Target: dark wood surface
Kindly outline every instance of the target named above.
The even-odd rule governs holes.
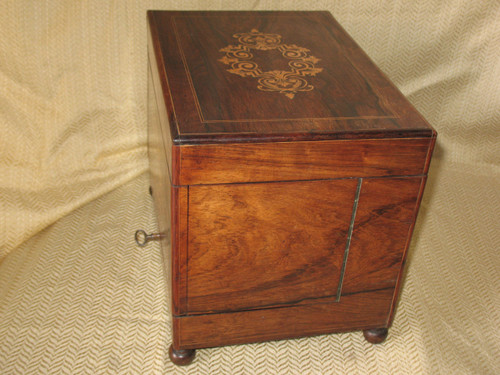
[[[411,177],[413,178],[363,179],[354,225],[342,291],[342,296],[363,291],[375,290],[395,287],[401,269],[409,232],[417,211],[417,199],[422,183],[422,177]]]
[[[167,147],[165,147],[161,126],[161,120],[159,116],[158,103],[156,99],[153,81],[153,74],[148,70],[148,147],[150,174],[150,192],[153,197],[159,232],[163,235],[161,239],[162,260],[164,265],[164,275],[169,284],[171,284],[172,266],[171,240],[171,210],[172,206],[170,192],[172,187],[171,180],[169,176],[169,162],[167,159]],[[174,307],[174,304],[169,299],[169,304],[171,311]]]
[[[172,344],[169,348],[169,357],[173,363],[179,366],[184,366],[189,365],[193,361],[195,357],[196,351],[192,349],[182,349],[178,350],[173,347],[173,345]]]
[[[399,273],[394,293],[393,298],[390,314],[388,321],[388,325],[391,325],[395,314],[402,285],[406,269],[407,254],[410,244],[417,219],[418,212],[422,199],[427,179],[427,175],[422,178],[419,191],[417,197],[415,205],[415,215],[409,227],[405,245],[404,250],[403,258],[401,264],[401,268]],[[428,168],[435,143],[435,137],[431,146],[431,147],[426,164]]]
[[[432,136],[433,130],[395,87],[388,80],[338,24],[328,12],[184,12],[156,11],[148,13],[152,49],[159,71],[159,80],[170,118],[170,129],[174,143],[183,144],[233,142],[371,138]],[[246,46],[239,35],[253,31],[280,36],[278,44],[284,48],[302,48],[302,58],[294,59],[301,63],[313,61],[314,74],[296,74],[312,90],[295,92],[292,99],[281,92],[259,89],[259,79],[273,71],[292,72],[290,61],[278,48],[257,49],[249,47],[247,51],[253,56],[247,60],[257,64],[262,76],[242,76],[231,72],[232,64],[221,62],[225,55],[224,48],[228,46]]]
[[[171,194],[172,207],[170,212],[163,213],[163,215],[171,215],[172,228],[171,241],[171,250],[172,254],[171,259],[171,277],[169,278],[172,294],[172,312],[176,315],[186,313],[186,306],[187,302],[186,298],[187,282],[187,268],[188,216],[188,187],[172,187],[170,192],[166,190],[165,194]]]
[[[373,344],[378,344],[384,342],[388,334],[388,329],[386,328],[374,328],[376,329],[372,329],[364,330],[363,332],[365,339],[369,342]]]
[[[421,175],[428,171],[424,169],[432,139],[424,138],[411,139],[361,140],[310,141],[294,142],[211,145],[188,146],[180,147],[180,162],[179,174],[174,177],[174,184],[182,185],[269,181],[277,181],[357,177]]]
[[[246,311],[222,314],[212,314],[177,317],[173,316],[174,345],[181,349],[199,348],[228,345],[271,340],[317,335],[329,333],[385,327],[393,293],[390,289],[346,296],[341,303],[333,302],[319,303],[307,305]]]
[[[372,343],[385,337],[394,315],[406,257],[437,135],[327,12],[150,12],[148,91],[149,152],[152,189],[160,230],[166,233],[171,227],[171,251],[166,240],[162,244],[168,285],[171,289],[174,339],[170,357],[179,364],[188,363],[195,353],[182,350],[362,329]],[[251,49],[252,59],[264,71],[290,67],[280,51],[293,49],[292,44],[307,48],[305,61],[314,61],[315,75],[305,75],[307,90],[294,92],[259,89],[258,77],[241,76],[230,72],[224,47],[240,43],[235,34],[254,30],[280,35],[287,48]]]
[[[336,297],[352,213],[357,184],[354,178],[345,180],[250,184],[195,186],[189,188],[188,292],[187,314],[244,310],[295,304],[317,298]]]

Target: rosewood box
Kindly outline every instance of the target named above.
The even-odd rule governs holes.
[[[160,231],[164,234],[162,244],[168,287],[171,292],[173,340],[169,355],[176,364],[187,364],[193,359],[194,349],[362,329],[368,342],[383,342],[394,315],[407,251],[423,191],[436,133],[340,26],[328,12],[195,12],[149,11],[148,15],[149,97],[149,149],[151,184]]]

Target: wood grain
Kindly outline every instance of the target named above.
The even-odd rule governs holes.
[[[165,146],[165,150],[170,167],[172,167],[170,159],[170,149],[172,146],[173,140],[179,138],[179,131],[172,100],[172,95],[169,83],[164,66],[165,62],[162,54],[158,53],[160,40],[158,34],[158,30],[155,26],[154,18],[150,17],[150,22],[148,22],[148,76],[150,76],[150,82],[148,88],[151,88],[151,94],[148,94],[148,100],[154,100],[158,112],[155,116],[159,117],[161,125],[161,135]]]
[[[406,268],[407,255],[417,218],[418,213],[423,195],[425,186],[427,180],[427,176],[424,176],[421,180],[421,182],[415,206],[415,215],[413,220],[409,228],[404,251],[401,267],[396,284],[395,290],[390,313],[388,321],[388,324],[391,325],[393,320],[397,305],[399,297],[405,274]],[[428,167],[432,153],[432,149],[429,153],[427,162],[425,163]],[[433,140],[432,148],[434,147],[435,137]]]
[[[185,349],[210,347],[309,336],[337,332],[385,327],[392,297],[392,290],[383,290],[367,293],[363,293],[347,296],[339,303],[332,302],[309,305],[238,312],[222,314],[213,314],[177,317],[173,316],[173,332],[176,348]]]
[[[431,140],[425,137],[415,139],[401,139],[299,142],[212,145],[192,146],[182,146],[180,150],[180,175],[178,179],[180,185],[227,183],[242,182],[303,180],[357,177],[420,175],[426,173],[424,168]]]
[[[200,120],[205,124],[229,122],[234,123],[264,120],[311,119],[333,120],[337,118],[396,118],[386,106],[383,99],[378,96],[360,71],[356,70],[345,56],[342,46],[330,36],[322,23],[302,18],[296,14],[290,15],[275,13],[257,16],[253,15],[235,15],[219,17],[213,13],[205,17],[185,15],[172,17],[172,25],[183,61],[189,77]],[[322,70],[314,76],[304,76],[305,80],[314,87],[308,92],[297,91],[292,99],[279,92],[258,90],[258,79],[228,73],[228,66],[219,61],[225,54],[221,49],[229,45],[239,45],[239,39],[234,37],[234,33],[249,33],[252,29],[269,34],[280,35],[281,45],[295,45],[308,49],[310,55],[319,59],[315,66]],[[290,71],[289,62],[281,53],[274,49],[267,50],[249,49],[253,56],[250,61],[255,62],[264,72],[273,70]],[[309,27],[308,34],[302,31]]]
[[[389,288],[395,288],[402,265],[410,228],[415,219],[417,208],[417,200],[423,177],[411,177],[413,178],[363,179],[353,231],[342,290],[342,299],[346,295],[363,291],[375,290]]]
[[[190,186],[189,191],[188,292],[188,314],[229,311],[295,304],[321,297],[336,296],[351,217],[357,183],[355,179],[345,180],[203,186]]]
[[[187,252],[188,230],[188,187],[172,187],[171,192],[165,192],[165,194],[171,193],[171,197],[172,207],[171,212],[172,222],[171,226],[172,234],[172,242],[171,249],[172,253],[171,276],[171,284],[173,307],[172,314],[182,314],[186,312],[187,298],[186,300],[187,288]],[[165,216],[170,213],[164,213]]]
[[[157,11],[147,13],[156,63],[160,66],[159,79],[171,121],[170,130],[175,144],[226,143],[257,141],[279,141],[432,136],[434,131],[335,21],[328,12],[186,12]],[[257,78],[243,77],[229,73],[227,65],[219,61],[225,54],[219,50],[227,46],[239,44],[234,34],[249,32],[253,29],[280,35],[283,43],[306,48],[309,54],[319,59],[316,65],[323,70],[316,75],[307,77],[307,82],[315,88],[306,92],[298,92],[292,100],[280,93],[259,90]],[[253,58],[265,71],[280,70],[287,71],[289,61],[274,50],[252,50]]]
[[[161,245],[164,274],[166,280],[170,280],[172,273],[171,265],[172,259],[170,248],[171,238],[171,196],[170,192],[171,186],[171,181],[169,177],[169,164],[166,156],[167,154],[162,133],[161,122],[154,89],[153,76],[148,70],[148,150],[150,173],[150,183],[158,225],[159,232],[164,235],[161,241]],[[173,303],[169,301],[170,308],[173,309]]]
[[[376,336],[391,324],[403,275],[404,265],[437,134],[328,12],[186,12],[152,11],[148,13],[148,95],[149,151],[152,190],[161,232],[171,227],[171,252],[166,241],[161,242],[168,283],[172,289],[173,351],[175,361],[187,363],[187,349],[287,338],[359,329]],[[258,87],[258,77],[241,76],[229,71],[231,64],[220,60],[225,54],[224,47],[241,43],[236,34],[253,30],[280,35],[280,43],[307,48],[306,56],[313,56],[317,74],[304,77],[311,87],[287,96],[284,92],[268,91]],[[289,62],[278,49],[251,49],[252,59],[264,72],[289,69]]]

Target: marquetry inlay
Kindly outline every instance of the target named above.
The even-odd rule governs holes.
[[[253,29],[248,33],[237,33],[232,36],[238,39],[239,44],[235,45],[229,45],[221,49],[220,52],[226,52],[225,56],[218,60],[231,67],[226,71],[245,77],[254,77],[258,79],[258,83],[257,88],[264,91],[275,91],[283,94],[292,100],[298,91],[311,91],[315,87],[307,82],[305,76],[314,76],[324,69],[314,66],[320,59],[308,54],[309,49],[292,44],[283,44],[281,35],[276,34],[260,33],[257,29]],[[256,62],[252,61],[253,55],[251,50],[272,50],[277,49],[286,58],[290,60],[288,63],[290,70],[281,70],[263,71]]]

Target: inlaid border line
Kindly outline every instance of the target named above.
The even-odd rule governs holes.
[[[335,302],[340,302],[341,293],[347,260],[350,246],[355,219],[358,205],[361,188],[363,178],[359,178],[358,181],[352,212],[351,220],[349,228],[348,233],[346,244],[340,276],[337,293],[336,300]]]
[[[220,119],[210,120],[205,119],[202,111],[201,104],[197,95],[184,51],[179,34],[176,21],[176,18],[206,17],[193,15],[185,16],[176,15],[171,17],[171,22],[183,66],[186,73],[196,109],[201,123],[203,124],[227,122],[231,122],[235,123],[242,122],[258,122],[262,121],[261,119],[225,120]],[[386,105],[386,109],[393,115],[377,116],[370,116],[352,117],[352,119],[380,119],[386,118],[391,119],[399,119],[400,117],[395,115],[388,105]],[[372,90],[374,84],[364,75],[361,72],[347,55],[348,54],[343,54],[343,55],[355,69],[358,73],[366,82]],[[340,120],[351,119],[350,117],[327,117],[325,118],[297,118],[293,121],[310,120]],[[286,119],[286,120],[278,118],[279,119],[271,119],[271,121],[288,121],[291,119]],[[334,41],[338,44],[339,43],[336,37],[332,36]],[[382,97],[378,95],[375,96],[380,99],[386,104]],[[283,15],[281,16],[298,17],[295,15],[290,15]],[[211,17],[220,17],[222,16],[215,15]]]
[[[175,19],[177,17],[173,16],[171,20],[174,32],[181,58],[188,81],[193,97],[195,104],[201,123],[204,123],[205,121],[201,108],[201,107],[194,85],[191,75],[191,73],[188,67],[187,61],[181,42],[178,31],[177,26]]]
[[[228,123],[237,122],[266,122],[289,121],[304,121],[311,120],[315,121],[319,120],[330,121],[335,120],[333,121],[349,120],[382,119],[398,119],[398,117],[392,116],[367,116],[349,117],[321,117],[299,118],[282,118],[260,119],[247,119],[225,120],[205,120],[204,123],[219,123],[230,122]]]

